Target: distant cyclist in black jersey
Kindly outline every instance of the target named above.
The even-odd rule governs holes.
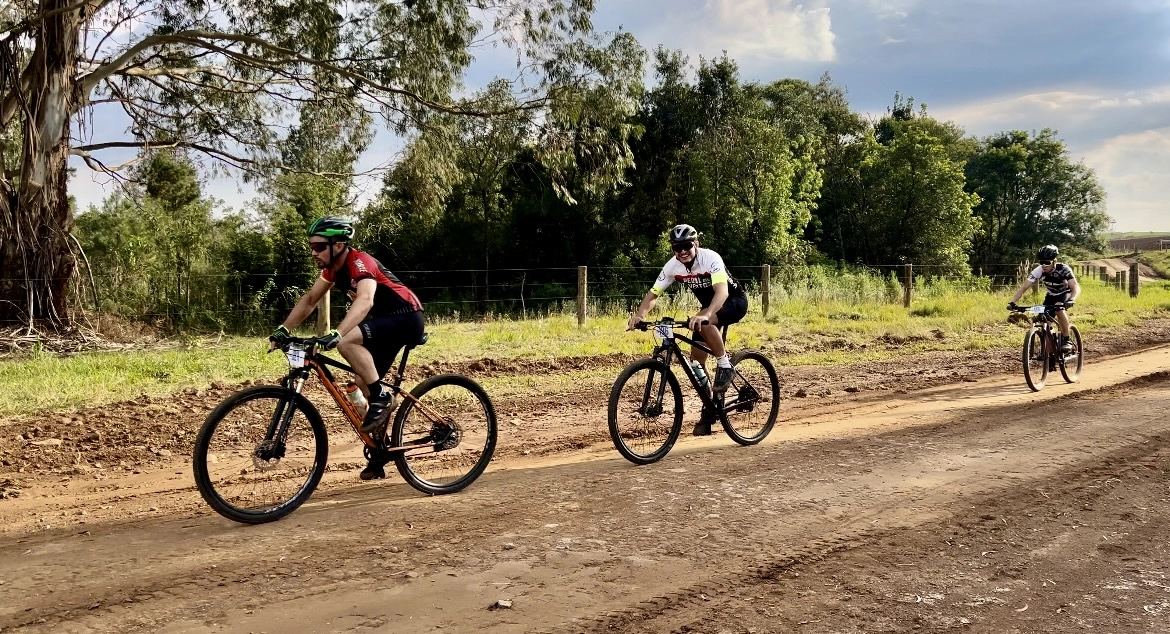
[[[1043,282],[1047,290],[1043,305],[1055,307],[1055,313],[1061,334],[1060,339],[1061,352],[1068,354],[1074,350],[1069,338],[1070,321],[1066,311],[1074,305],[1080,293],[1080,287],[1070,267],[1056,261],[1060,253],[1055,245],[1046,245],[1037,252],[1038,265],[1020,286],[1007,306],[1010,311],[1017,308],[1016,303],[1031,285],[1038,281]]]
[[[368,399],[369,405],[361,430],[369,434],[383,426],[394,406],[393,393],[379,380],[385,375],[400,350],[419,341],[424,330],[423,307],[417,297],[374,257],[349,246],[355,232],[352,222],[345,218],[323,217],[316,220],[308,229],[309,247],[321,273],[313,285],[299,300],[285,320],[269,337],[274,348],[290,336],[290,330],[305,320],[328,290],[335,285],[345,290],[351,303],[342,321],[326,335],[325,349],[337,348],[361,380],[358,386]],[[360,475],[363,480],[385,478],[383,457],[374,457]]]
[[[629,320],[628,327],[632,328],[645,319],[661,294],[677,281],[692,290],[701,305],[701,310],[689,319],[689,328],[700,331],[700,336],[716,357],[715,379],[712,389],[717,393],[727,390],[733,374],[729,356],[725,349],[720,327],[738,322],[745,316],[748,306],[747,298],[741,286],[728,272],[720,255],[712,250],[699,247],[698,232],[692,225],[680,224],[670,230],[670,241],[674,256],[666,263],[657,279]],[[705,362],[708,353],[692,347],[691,358],[701,364]],[[695,432],[698,436],[710,433],[710,419],[696,426]]]

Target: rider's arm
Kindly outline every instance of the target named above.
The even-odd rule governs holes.
[[[377,282],[372,278],[366,278],[358,281],[355,295],[345,316],[337,327],[338,332],[343,336],[365,319],[373,305]]]
[[[1070,291],[1069,301],[1075,301],[1079,295],[1081,289],[1080,288],[1079,284],[1075,278],[1071,278],[1067,281],[1067,285]]]
[[[312,286],[299,300],[283,323],[285,327],[291,330],[304,321],[311,313],[325,293],[332,287],[333,283],[319,276]]]
[[[638,323],[644,320],[647,315],[656,303],[658,296],[652,289],[645,294],[640,305],[631,316],[628,324],[628,328],[632,328]]]
[[[1028,288],[1032,285],[1032,281],[1024,281],[1020,286],[1015,293],[1009,303],[1014,303],[1020,300]]]
[[[729,296],[728,285],[726,282],[713,283],[712,287],[714,294],[712,299],[708,306],[697,313],[696,316],[708,320],[721,308]]]
[[[671,268],[675,260],[671,260],[665,265],[651,288],[645,295],[639,307],[631,316],[628,323],[628,329],[632,329],[639,322],[644,320],[647,315],[656,303],[658,297],[672,285],[674,284],[674,277]]]
[[[1042,275],[1042,268],[1037,266],[1021,284],[1013,297],[1010,301],[1014,303],[1020,300],[1024,294],[1035,282],[1039,280],[1039,276]]]

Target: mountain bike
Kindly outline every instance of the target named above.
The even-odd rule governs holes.
[[[683,419],[683,398],[680,384],[672,368],[677,363],[699,396],[703,406],[704,418],[718,420],[729,437],[741,445],[755,445],[765,438],[776,422],[779,406],[779,381],[775,368],[763,354],[754,350],[742,350],[732,356],[733,378],[726,392],[714,394],[696,375],[679,345],[678,339],[711,355],[711,349],[684,335],[674,333],[676,329],[688,329],[687,321],[665,317],[653,322],[641,322],[634,328],[644,331],[652,329],[658,342],[650,356],[631,363],[620,372],[612,388],[608,404],[608,429],[615,446],[623,457],[636,464],[643,465],[658,461],[669,452],[681,432]],[[725,343],[727,330],[724,325],[723,332]]]
[[[289,371],[279,384],[247,387],[226,398],[209,414],[196,439],[192,458],[196,484],[205,501],[221,515],[239,522],[253,524],[274,521],[292,512],[308,499],[325,473],[329,446],[326,426],[316,406],[301,392],[311,377],[316,376],[361,440],[366,459],[393,460],[403,479],[420,492],[436,495],[456,492],[468,486],[484,472],[493,454],[497,437],[497,419],[490,399],[482,387],[468,377],[445,373],[425,379],[408,392],[401,387],[410,350],[428,340],[425,333],[416,344],[404,348],[391,389],[400,402],[389,434],[385,426],[373,435],[361,431],[363,413],[347,398],[344,387],[336,383],[330,367],[353,373],[353,369],[321,353],[319,338],[289,338],[280,346],[289,361]]]
[[[1040,391],[1045,385],[1048,373],[1058,368],[1066,382],[1071,383],[1078,381],[1083,365],[1083,351],[1081,335],[1075,325],[1070,325],[1069,340],[1073,349],[1068,353],[1061,353],[1058,336],[1060,328],[1053,325],[1057,323],[1055,306],[1034,305],[1036,306],[1019,306],[1013,311],[1031,315],[1031,323],[1025,336],[1022,351],[1022,363],[1026,383],[1032,391]]]

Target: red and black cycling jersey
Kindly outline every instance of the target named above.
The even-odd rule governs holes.
[[[424,310],[417,296],[375,258],[367,253],[350,248],[346,252],[344,264],[335,274],[327,268],[322,270],[321,277],[327,281],[344,290],[351,301],[355,298],[358,284],[363,279],[373,279],[377,284],[373,304],[367,317],[377,317],[409,313]]]

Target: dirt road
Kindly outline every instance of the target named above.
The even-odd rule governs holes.
[[[1056,381],[1038,395],[1029,392],[1018,374],[988,376],[923,390],[800,408],[759,447],[737,448],[724,436],[683,439],[663,462],[642,468],[624,462],[605,441],[536,459],[517,451],[495,463],[481,480],[462,494],[426,499],[399,481],[359,483],[352,468],[330,472],[310,502],[280,523],[251,527],[236,525],[206,510],[192,486],[189,467],[178,453],[112,477],[66,476],[59,482],[37,482],[0,506],[0,630],[28,632],[315,632],[319,631],[452,632],[937,632],[955,629],[979,632],[1166,632],[1170,626],[1170,555],[1165,532],[1170,516],[1170,345],[1091,362],[1076,386]],[[556,415],[596,424],[599,408],[583,403]]]

